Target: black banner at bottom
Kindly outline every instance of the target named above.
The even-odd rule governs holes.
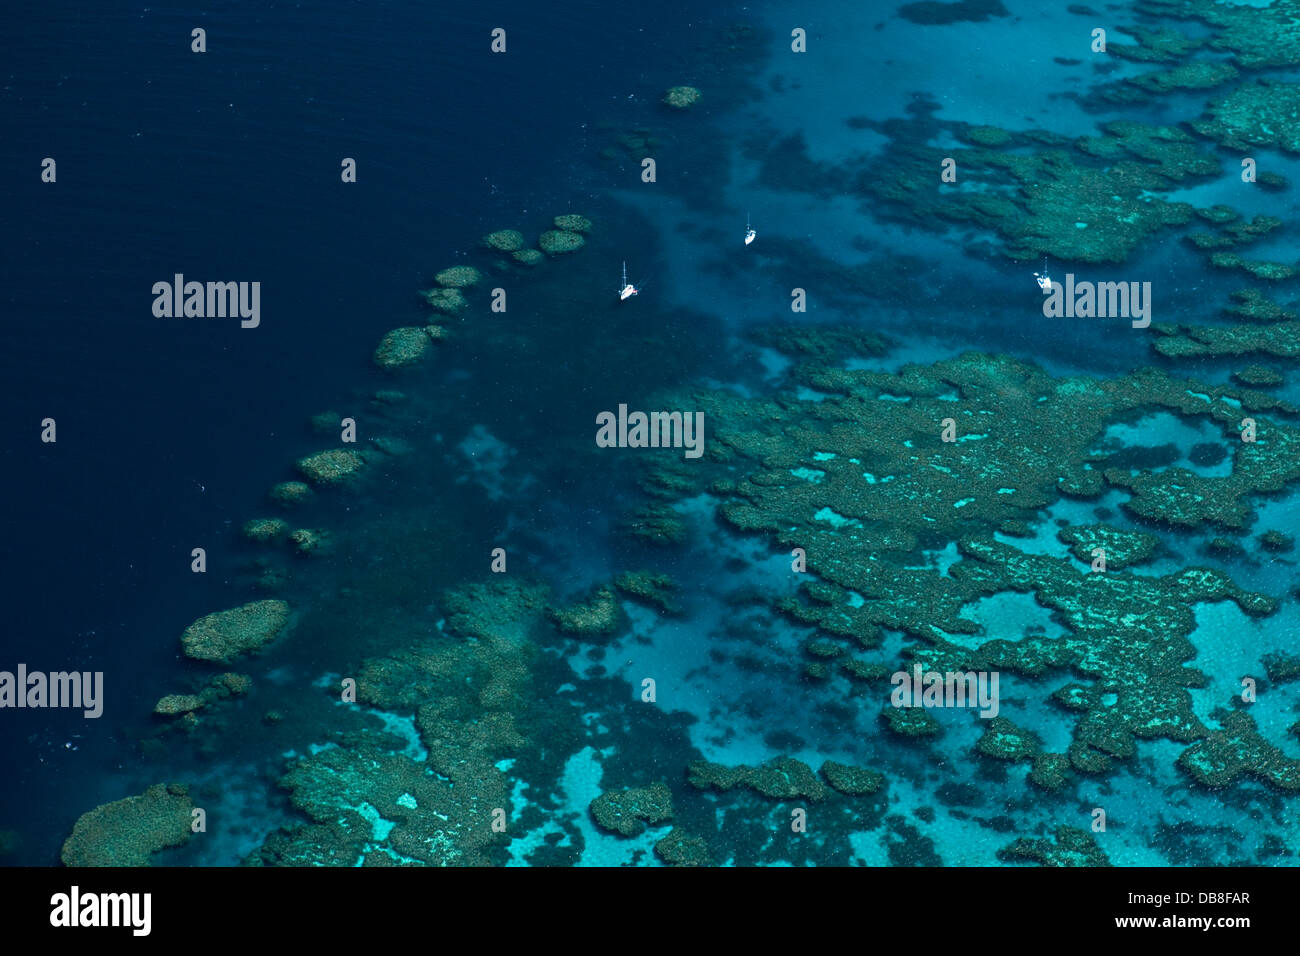
[[[592,940],[591,932],[627,930],[629,921],[647,932],[666,921],[733,938],[773,931],[773,921],[790,921],[785,930],[816,935],[849,929],[865,943],[916,941],[930,931],[940,946],[965,924],[972,931],[1044,934],[1056,940],[1101,937],[1176,938],[1193,932],[1230,946],[1256,932],[1277,933],[1294,921],[1294,872],[1287,869],[910,869],[733,870],[597,869],[558,870],[326,869],[48,869],[0,869],[0,916],[7,933],[77,935],[78,941],[195,940],[207,932],[232,941],[231,933],[291,934],[294,943],[372,943],[376,931],[395,930],[405,921],[437,918],[439,935],[463,922],[470,933],[489,928],[494,946],[515,933],[535,940],[540,920],[549,933],[564,934],[563,923],[571,920],[574,935]]]

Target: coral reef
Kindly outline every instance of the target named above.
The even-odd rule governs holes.
[[[844,794],[854,796],[871,795],[881,790],[885,784],[884,774],[872,770],[831,761],[825,761],[820,769],[821,775],[832,788]]]
[[[182,648],[189,657],[201,660],[224,663],[234,657],[260,648],[283,633],[290,621],[289,605],[283,600],[269,599],[251,603],[235,608],[206,615],[187,627],[181,637]]]
[[[1182,752],[1176,765],[1200,785],[1213,788],[1225,787],[1240,776],[1250,776],[1282,791],[1300,791],[1300,760],[1289,758],[1281,749],[1265,740],[1260,734],[1252,718],[1244,711],[1218,708],[1212,716],[1221,726]]]
[[[1153,71],[1129,78],[1125,82],[1150,94],[1164,95],[1182,90],[1197,90],[1212,89],[1237,78],[1240,72],[1229,63],[1198,61],[1179,65],[1166,70]]]
[[[300,528],[295,530],[288,536],[297,554],[308,555],[315,554],[327,549],[329,545],[330,535],[326,532],[315,529]]]
[[[613,583],[615,588],[629,597],[665,614],[677,613],[679,608],[671,596],[676,587],[671,578],[667,575],[643,571],[623,573],[616,577]]]
[[[1233,373],[1234,380],[1248,386],[1257,387],[1267,387],[1281,385],[1285,380],[1284,376],[1275,370],[1259,365],[1250,365]]]
[[[166,695],[158,701],[154,709],[154,713],[163,716],[177,716],[195,711],[204,706],[203,700],[197,695],[174,695]]]
[[[313,484],[328,486],[344,484],[354,477],[363,467],[366,462],[360,453],[352,449],[329,449],[303,458],[296,463],[296,469]]]
[[[1121,529],[1106,525],[1070,526],[1058,532],[1058,539],[1070,546],[1071,551],[1078,560],[1088,564],[1092,564],[1094,549],[1101,548],[1105,554],[1107,570],[1119,570],[1148,560],[1155,551],[1159,540],[1152,534]]]
[[[1089,831],[1065,825],[1057,828],[1053,839],[1020,838],[997,852],[998,858],[1006,863],[1031,862],[1046,866],[1100,867],[1110,865],[1109,861]]]
[[[668,89],[663,96],[662,102],[675,109],[688,109],[698,102],[701,95],[698,89],[690,86],[676,86]]]
[[[590,232],[592,225],[591,221],[579,214],[562,214],[554,217],[553,224],[557,230],[580,233]]]
[[[448,287],[424,290],[419,293],[434,310],[449,315],[456,315],[468,309],[468,302],[459,288]]]
[[[1298,273],[1295,268],[1284,263],[1247,259],[1233,252],[1220,251],[1212,254],[1210,258],[1211,264],[1218,268],[1227,269],[1240,269],[1247,272],[1257,278],[1272,281],[1282,281],[1293,277]]]
[[[521,232],[511,229],[506,229],[493,232],[483,237],[482,241],[485,246],[496,251],[509,252],[520,250],[523,246],[524,238]]]
[[[357,699],[363,707],[412,715],[426,757],[411,756],[407,741],[380,731],[337,734],[330,745],[292,763],[279,783],[308,820],[271,835],[247,862],[254,865],[479,865],[502,861],[501,853],[511,838],[503,826],[512,808],[511,786],[502,762],[530,746],[521,729],[530,710],[548,706],[531,683],[530,664],[535,652],[528,635],[539,625],[546,601],[543,589],[496,581],[443,594],[446,628],[440,638],[422,640],[391,655],[365,660],[357,677]]]
[[[594,820],[603,829],[626,836],[636,836],[645,831],[647,824],[656,825],[672,819],[673,813],[671,793],[665,783],[659,782],[646,787],[607,791],[591,802],[589,810]]]
[[[1259,536],[1260,545],[1265,550],[1280,553],[1289,552],[1295,548],[1295,537],[1274,529],[1267,531]]]
[[[1286,358],[1300,357],[1300,322],[1278,322],[1270,325],[1204,326],[1160,325],[1152,326],[1160,336],[1154,343],[1155,350],[1171,358],[1183,358],[1203,356],[1231,356],[1253,354],[1268,354]]]
[[[874,649],[887,628],[914,640],[906,653],[926,670],[1068,674],[1088,682],[1058,700],[1075,719],[1067,754],[1047,754],[1005,719],[987,728],[980,751],[1007,759],[1032,759],[1034,783],[1049,790],[1065,786],[1070,770],[1101,774],[1135,753],[1135,740],[1159,737],[1190,744],[1210,733],[1192,711],[1190,689],[1204,686],[1207,677],[1191,667],[1196,605],[1231,600],[1251,617],[1272,614],[1276,601],[1240,588],[1219,571],[1194,566],[1161,576],[1122,571],[1154,553],[1154,536],[1104,524],[1068,529],[1060,536],[1086,562],[1093,546],[1107,547],[1108,573],[1082,571],[1068,558],[1023,551],[992,536],[1010,523],[1030,521],[1061,497],[1096,498],[1112,487],[1132,491],[1125,510],[1164,525],[1244,527],[1252,520],[1252,499],[1300,480],[1300,431],[1259,416],[1260,443],[1242,443],[1234,434],[1247,403],[1275,400],[1177,379],[1151,368],[1113,379],[1057,378],[1009,357],[969,354],[934,365],[884,373],[809,362],[792,368],[791,379],[819,397],[746,398],[729,391],[698,391],[690,399],[712,422],[712,466],[696,474],[658,469],[648,475],[666,503],[709,489],[719,500],[718,515],[736,531],[767,535],[775,550],[806,549],[808,572],[797,599],[773,602],[796,620]],[[1096,451],[1111,422],[1130,422],[1155,409],[1214,422],[1234,450],[1231,474],[1211,478],[1176,468],[1152,471],[1107,465],[1121,450]],[[1030,595],[1065,628],[1065,634],[987,632],[969,609],[1006,592]],[[884,707],[881,713],[890,731],[909,737],[935,735],[940,725],[925,709]],[[916,564],[915,552],[955,542],[958,559],[943,575]],[[734,785],[739,771],[693,769],[692,778]],[[883,676],[880,666],[848,661],[846,669],[865,681]],[[951,418],[957,440],[942,441],[940,423]]]
[[[426,354],[434,340],[441,335],[432,335],[430,330],[440,328],[434,325],[424,327],[405,327],[393,329],[385,334],[373,354],[373,360],[379,367],[387,369],[398,369],[414,364]]]
[[[1300,32],[1297,28],[1292,3],[1275,3],[1263,6],[1225,4],[1210,0],[1139,0],[1136,6],[1139,13],[1150,17],[1200,21],[1213,31],[1207,45],[1213,50],[1231,54],[1237,65],[1247,69],[1300,65]]]
[[[563,633],[588,638],[611,635],[622,625],[624,616],[613,588],[603,587],[598,589],[586,600],[566,608],[549,608],[548,613],[557,630]]]
[[[154,709],[156,715],[170,717],[178,717],[204,709],[217,702],[235,696],[246,695],[251,685],[251,679],[246,675],[234,673],[224,673],[214,678],[197,694],[176,694],[166,695],[157,702]]]
[[[1164,27],[1150,29],[1128,26],[1117,27],[1117,32],[1133,37],[1138,44],[1108,43],[1106,53],[1120,58],[1143,63],[1175,63],[1197,50],[1203,42],[1192,38],[1180,31]]]
[[[1041,742],[1035,734],[1018,726],[1008,719],[1000,716],[990,719],[986,724],[983,734],[977,742],[975,750],[982,755],[1002,760],[1013,761],[1036,758],[1041,751]]]
[[[1063,789],[1072,779],[1070,761],[1068,755],[1051,753],[1041,753],[1035,756],[1029,780],[1044,790],[1055,791]]]
[[[482,274],[476,267],[465,265],[458,265],[441,270],[434,277],[437,284],[444,288],[462,289],[478,284],[482,279]]]
[[[306,483],[295,481],[277,483],[269,492],[268,496],[272,502],[283,507],[293,507],[303,504],[313,496],[310,488]]]
[[[1195,122],[1191,125],[1197,132],[1231,149],[1248,150],[1258,147],[1278,148],[1293,153],[1300,153],[1300,85],[1265,79],[1239,85],[1225,96],[1211,102],[1207,109],[1207,118]]]
[[[585,240],[580,233],[562,230],[549,230],[542,233],[539,239],[539,248],[548,255],[555,255],[574,252],[583,247]]]
[[[1237,318],[1257,322],[1273,322],[1297,319],[1297,314],[1280,306],[1269,299],[1257,288],[1251,287],[1231,293],[1232,304],[1224,309],[1225,314]]]
[[[781,757],[757,767],[742,765],[731,767],[702,760],[693,762],[688,769],[689,783],[698,789],[712,789],[724,791],[739,787],[748,789],[765,796],[778,799],[792,799],[805,797],[812,800],[819,800],[826,796],[827,788],[807,765],[793,758]]]
[[[689,834],[680,827],[674,827],[667,835],[656,843],[654,849],[656,854],[666,863],[679,866],[706,866],[710,864],[707,844],[703,839]]]
[[[875,163],[851,180],[853,187],[870,195],[887,210],[895,206],[903,219],[976,225],[1000,237],[1005,255],[1018,260],[1037,260],[1043,256],[1076,263],[1120,263],[1127,259],[1140,243],[1167,228],[1188,223],[1196,213],[1191,205],[1162,198],[1160,193],[1179,183],[1219,175],[1219,163],[1189,134],[1174,126],[1153,126],[1117,120],[1104,126],[1101,135],[1027,152],[976,146],[970,150],[899,145],[889,151],[889,161]],[[954,191],[929,189],[926,173],[948,157],[956,161],[970,187]],[[1010,134],[1007,146],[1034,146],[1032,138]],[[832,182],[847,174],[839,170],[826,170]],[[982,130],[976,138],[988,142],[991,134]]]
[[[1264,656],[1262,660],[1270,683],[1282,683],[1300,679],[1300,656],[1283,653],[1272,653]]]
[[[192,804],[185,786],[158,784],[150,787],[142,794],[102,805],[82,815],[62,847],[61,857],[65,866],[149,866],[152,855],[160,850],[182,844],[190,838]]]
[[[289,530],[288,524],[283,519],[275,518],[258,518],[246,522],[242,530],[243,535],[250,540],[261,543],[274,543],[282,540]]]

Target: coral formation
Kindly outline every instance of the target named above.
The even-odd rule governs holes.
[[[253,541],[261,543],[272,543],[280,541],[288,531],[288,524],[283,519],[275,518],[258,518],[246,522],[242,530],[245,537]]]
[[[1191,124],[1197,132],[1231,149],[1248,150],[1257,147],[1273,147],[1300,154],[1300,85],[1267,79],[1259,79],[1235,88],[1225,96],[1211,102],[1207,109],[1207,117]]]
[[[428,351],[436,336],[430,334],[430,329],[437,329],[437,325],[424,327],[404,327],[391,330],[383,336],[373,355],[374,362],[382,368],[395,369],[406,367],[420,360]]]
[[[1046,866],[1070,866],[1091,867],[1110,866],[1109,860],[1088,831],[1066,825],[1058,826],[1053,839],[1020,838],[997,852],[998,858],[1005,862],[1031,862]]]
[[[440,287],[459,289],[475,285],[482,280],[482,274],[476,267],[465,265],[458,265],[441,270],[435,276],[435,281]]]
[[[357,700],[366,708],[411,715],[426,755],[412,756],[408,742],[379,730],[339,735],[331,745],[293,762],[279,783],[308,820],[272,834],[247,862],[257,865],[481,865],[498,861],[511,836],[498,824],[507,819],[515,799],[503,761],[527,749],[524,728],[530,711],[548,706],[531,684],[530,666],[535,652],[528,636],[540,621],[546,602],[542,589],[495,581],[490,585],[472,585],[443,595],[446,629],[437,639],[423,639],[388,656],[365,660],[357,677]],[[556,717],[550,716],[545,725],[553,729]]]
[[[616,577],[613,583],[615,588],[629,597],[666,614],[676,613],[679,609],[671,596],[676,587],[671,578],[667,575],[642,571],[624,573]]]
[[[195,659],[225,663],[234,657],[260,648],[280,635],[288,626],[290,618],[289,606],[284,600],[268,599],[247,604],[240,607],[205,615],[187,627],[181,637],[182,647],[188,656]]]
[[[1240,776],[1250,776],[1282,791],[1300,791],[1300,760],[1290,758],[1280,749],[1261,736],[1252,718],[1244,711],[1218,708],[1212,716],[1221,726],[1182,752],[1177,760],[1177,766],[1200,785],[1213,788],[1225,787]]]
[[[280,482],[272,487],[268,495],[271,501],[278,505],[285,507],[294,507],[302,504],[313,496],[310,488],[306,483],[295,481]]]
[[[702,760],[693,762],[688,769],[689,783],[698,789],[712,789],[725,791],[738,787],[746,788],[767,797],[779,799],[791,799],[805,797],[812,800],[819,800],[826,796],[827,788],[807,765],[793,758],[781,757],[757,767],[742,765],[731,767]]]
[[[655,853],[666,863],[679,866],[706,866],[710,864],[707,843],[701,838],[691,835],[679,827],[674,827],[667,835],[655,844]]]
[[[579,214],[564,214],[553,217],[553,225],[558,230],[580,233],[590,232],[592,225],[591,221]]]
[[[1051,259],[1087,263],[1124,262],[1142,241],[1169,227],[1182,225],[1194,218],[1193,206],[1160,197],[1174,183],[1218,175],[1218,163],[1199,148],[1194,138],[1178,128],[1117,121],[1105,125],[1101,136],[1077,139],[1068,150],[1058,147],[1027,152],[981,147],[954,150],[911,147],[890,151],[890,161],[874,165],[854,182],[881,203],[908,219],[978,225],[1001,238],[1005,255],[1020,260]],[[923,183],[921,170],[933,168],[950,155],[976,187],[955,192],[928,189]],[[1014,145],[1031,145],[1016,138]]]
[[[483,237],[482,241],[485,246],[496,251],[512,252],[522,249],[524,238],[521,232],[511,229],[506,229],[493,232]]]
[[[885,778],[883,774],[872,770],[831,761],[825,761],[820,769],[821,775],[832,788],[844,794],[853,796],[870,795],[879,792],[885,785]]]
[[[1183,358],[1203,356],[1231,356],[1253,354],[1268,354],[1286,358],[1300,357],[1300,322],[1289,321],[1263,325],[1210,326],[1159,325],[1153,327],[1160,336],[1153,344],[1157,352],[1171,358]]]
[[[1265,387],[1281,385],[1286,380],[1282,374],[1273,369],[1258,365],[1250,365],[1233,373],[1233,378],[1242,384],[1254,387]]]
[[[977,742],[976,749],[980,754],[997,759],[1013,761],[1036,758],[1041,749],[1041,742],[1035,734],[1018,726],[1006,718],[999,716],[991,719],[985,724],[984,733]]]
[[[365,463],[363,456],[357,451],[350,449],[329,449],[306,457],[296,462],[296,469],[313,484],[329,486],[343,484],[351,479],[361,470]]]
[[[1203,686],[1207,677],[1191,667],[1196,605],[1230,600],[1250,616],[1270,615],[1278,605],[1271,598],[1241,589],[1219,571],[1191,566],[1167,575],[1127,575],[1122,569],[1153,555],[1154,536],[1105,524],[1067,529],[1060,538],[1090,563],[1092,546],[1107,548],[1107,574],[1081,570],[1068,558],[1025,551],[992,536],[1010,522],[1035,520],[1039,511],[1064,497],[1096,498],[1112,487],[1129,490],[1126,511],[1168,525],[1245,527],[1252,517],[1252,498],[1300,480],[1300,431],[1258,416],[1259,443],[1239,442],[1234,433],[1251,396],[1174,378],[1151,368],[1109,380],[1056,378],[1012,358],[970,354],[934,365],[884,373],[809,362],[790,371],[793,381],[816,393],[815,399],[741,397],[730,391],[698,391],[691,398],[712,423],[714,472],[653,471],[665,502],[687,498],[703,485],[719,498],[718,513],[734,530],[769,535],[776,550],[806,549],[808,572],[797,599],[776,602],[793,619],[877,648],[884,628],[910,636],[909,656],[927,670],[1070,674],[1088,689],[1060,700],[1075,719],[1067,754],[1039,754],[1038,744],[1002,720],[987,728],[980,751],[1009,759],[1033,759],[1033,782],[1050,790],[1065,785],[1070,769],[1097,774],[1135,753],[1135,740],[1159,737],[1189,744],[1211,733],[1193,713],[1190,689]],[[1107,465],[1124,450],[1095,450],[1110,424],[1160,409],[1214,423],[1234,450],[1231,474],[1209,478],[1177,467],[1154,471]],[[1019,635],[987,631],[970,609],[1006,593],[1027,594],[1066,628],[1063,637],[1031,629]],[[908,737],[938,734],[940,724],[925,709],[884,707],[888,729]],[[943,574],[916,565],[917,549],[940,548],[955,543],[958,560]],[[864,681],[882,677],[881,666],[849,661],[844,667]],[[732,783],[739,778],[695,769],[692,779]],[[957,441],[942,441],[940,422],[954,420]],[[800,473],[816,468],[815,483]]]
[[[468,309],[468,302],[460,289],[452,287],[424,290],[420,292],[427,304],[437,311],[449,315],[456,315]]]
[[[62,847],[61,857],[65,866],[148,866],[153,853],[185,843],[191,836],[191,813],[193,806],[185,786],[157,784],[148,788],[143,794],[104,804],[82,815]]]
[[[548,613],[557,630],[563,633],[587,638],[605,636],[614,633],[620,626],[623,620],[623,614],[615,593],[612,587],[603,587],[598,589],[586,600],[565,608],[549,608]]]
[[[583,247],[585,240],[580,233],[562,230],[549,230],[542,233],[539,239],[539,248],[546,254],[555,255],[574,252]]]
[[[675,109],[687,109],[697,103],[701,95],[698,89],[690,86],[676,86],[668,89],[663,96],[663,103]]]
[[[1057,533],[1060,540],[1070,546],[1071,551],[1078,560],[1090,565],[1094,560],[1094,550],[1099,548],[1103,551],[1107,570],[1120,570],[1131,565],[1144,562],[1153,554],[1158,544],[1158,539],[1152,534],[1121,529],[1106,525],[1070,526]]]
[[[589,809],[596,823],[605,830],[627,836],[636,836],[645,831],[647,825],[657,825],[672,819],[673,813],[671,793],[665,783],[659,782],[646,787],[625,789],[604,792],[592,802]]]
[[[295,530],[289,535],[289,539],[297,553],[301,555],[309,555],[317,553],[327,548],[329,543],[329,533],[314,529],[301,528]]]
[[[250,678],[246,675],[234,673],[224,673],[214,678],[197,694],[176,694],[166,695],[155,704],[154,713],[160,716],[174,717],[183,716],[206,708],[216,702],[235,696],[241,696],[247,693],[251,684]]]

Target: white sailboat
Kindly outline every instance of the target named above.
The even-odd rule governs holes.
[[[749,246],[756,238],[757,234],[750,223],[748,210],[747,212],[747,223],[744,244]]]
[[[1052,281],[1047,272],[1047,261],[1045,257],[1044,264],[1043,273],[1034,273],[1034,276],[1041,290],[1046,294],[1050,293],[1052,288]]]
[[[620,302],[624,301],[633,296],[638,295],[638,291],[635,286],[630,283],[627,278],[626,263],[624,260],[622,271],[622,277],[618,292]]]

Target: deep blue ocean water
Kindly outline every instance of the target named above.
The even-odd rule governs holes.
[[[68,662],[109,675],[104,719],[52,711],[3,713],[0,825],[22,839],[7,863],[51,863],[79,814],[165,778],[245,780],[219,798],[242,825],[171,862],[234,863],[288,814],[271,785],[289,730],[262,739],[257,713],[335,668],[361,638],[373,654],[441,589],[480,576],[485,541],[503,540],[559,592],[572,595],[622,569],[660,560],[680,578],[690,613],[683,622],[634,617],[634,633],[573,671],[596,681],[627,666],[667,674],[680,713],[702,718],[682,734],[710,760],[755,763],[782,753],[880,766],[908,803],[925,804],[923,758],[896,748],[826,694],[808,715],[763,705],[790,690],[778,679],[725,668],[701,682],[709,642],[752,642],[735,618],[751,590],[784,587],[779,560],[716,527],[701,508],[692,547],[669,559],[622,540],[615,524],[634,487],[630,475],[575,467],[593,410],[646,399],[656,388],[705,380],[761,389],[765,373],[732,347],[746,324],[788,317],[788,262],[822,270],[882,263],[910,280],[905,295],[864,290],[815,299],[807,321],[863,324],[898,341],[882,369],[984,349],[1034,359],[1055,373],[1117,374],[1153,362],[1130,338],[1084,322],[1045,333],[1033,309],[1009,310],[1027,273],[960,229],[938,233],[874,219],[860,197],[815,195],[799,177],[801,153],[818,162],[855,163],[887,141],[849,118],[917,122],[917,99],[936,106],[935,118],[1086,135],[1103,119],[1078,104],[1079,72],[1053,62],[1054,47],[1089,18],[1010,2],[1011,17],[926,27],[896,16],[898,4],[822,2],[793,13],[772,5],[660,3],[651,11],[570,3],[213,5],[201,10],[134,6],[105,15],[55,1],[27,11],[1,39],[0,243],[5,521],[0,571],[8,599],[3,660],[56,671]],[[591,216],[600,226],[574,262],[543,269],[498,324],[467,336],[401,414],[418,463],[362,497],[325,505],[358,546],[349,559],[321,565],[319,616],[259,666],[269,676],[222,748],[150,760],[137,752],[155,701],[192,675],[176,640],[189,621],[251,599],[238,530],[297,458],[329,443],[306,425],[316,412],[356,413],[387,380],[369,360],[380,334],[428,314],[415,293],[492,229],[518,226],[534,233],[567,210]],[[173,277],[262,281],[262,327],[243,331],[234,319],[159,320],[150,313],[152,284]],[[1144,245],[1125,273],[1162,276],[1169,309],[1193,316],[1240,283],[1210,274],[1181,243]],[[643,125],[673,129],[658,183],[647,188],[628,161],[600,158],[618,133]],[[947,862],[988,863],[1005,835],[939,822]],[[1008,709],[1059,750],[1069,738],[1036,689],[1012,684]],[[396,581],[390,619],[364,616],[339,595],[353,577]],[[1215,860],[1215,848],[1157,857],[1145,831],[1111,849],[1117,863]],[[565,791],[576,808],[599,794],[599,766],[586,750],[566,770]],[[740,267],[730,248],[748,211],[775,253]],[[1230,569],[1243,585],[1276,594],[1295,578],[1292,565]],[[633,319],[607,302],[622,259],[645,290]],[[665,87],[689,81],[706,92],[698,108],[666,120],[657,102]],[[1164,799],[1148,779],[1136,779],[1113,801],[1137,818]],[[752,619],[776,665],[806,632]],[[586,863],[620,862],[628,847],[588,826]],[[745,61],[716,54],[735,22],[753,27]],[[804,60],[783,55],[791,18],[807,26],[814,51]],[[1266,635],[1271,647],[1295,642],[1294,600]],[[1264,211],[1207,185],[1187,201]],[[1221,383],[1236,363],[1208,362],[1181,371]],[[977,733],[954,720],[949,746],[969,749]],[[1293,179],[1300,163],[1261,149],[1259,156]],[[509,53],[490,55],[488,30],[507,27]],[[1293,695],[1266,724],[1281,744]],[[191,548],[208,549],[209,573],[190,574]],[[389,569],[386,554],[419,551],[423,561]],[[358,183],[339,183],[341,158],[357,158]],[[59,443],[39,443],[40,420],[57,419]],[[57,159],[58,184],[40,183],[40,160]],[[208,53],[189,52],[192,27],[207,29]],[[1260,252],[1297,258],[1286,234]],[[856,859],[883,863],[880,846],[860,843]],[[289,719],[308,747],[312,713]],[[1205,645],[1242,622],[1210,623]],[[1224,826],[1243,826],[1247,809],[1225,809]],[[1030,87],[1014,79],[1026,68],[1042,78]],[[1269,203],[1293,211],[1292,190]],[[1052,516],[1093,520],[1087,508]],[[727,570],[739,554],[752,570]],[[1278,393],[1297,401],[1294,379]]]
[[[571,175],[588,126],[630,116],[629,95],[656,96],[674,54],[665,50],[700,14],[670,3],[619,28],[583,4],[338,4],[217,4],[202,8],[130,5],[114,13],[88,12],[83,4],[51,3],[30,11],[4,34],[3,238],[5,537],[3,576],[12,616],[5,626],[7,657],[32,662],[72,657],[123,677],[108,683],[110,718],[93,723],[54,712],[8,712],[0,758],[9,769],[0,818],[38,839],[22,856],[31,863],[51,859],[74,817],[116,787],[110,775],[132,746],[126,728],[146,718],[160,687],[181,668],[177,638],[185,623],[239,595],[219,570],[240,522],[299,454],[315,449],[305,420],[372,375],[368,356],[380,334],[425,312],[414,292],[486,231],[532,207],[552,216],[586,200],[593,187]],[[151,285],[178,272],[201,281],[243,276],[263,282],[263,325],[242,331],[234,321],[159,322],[151,313]],[[488,30],[498,22],[509,25],[508,56],[490,56]],[[207,546],[214,571],[200,580],[189,572],[189,552]],[[43,189],[37,173],[46,155],[58,161],[57,190]],[[58,422],[59,444],[48,449],[36,439],[46,415]],[[355,188],[338,182],[343,156],[360,164]],[[208,30],[208,54],[190,53],[190,29]]]

